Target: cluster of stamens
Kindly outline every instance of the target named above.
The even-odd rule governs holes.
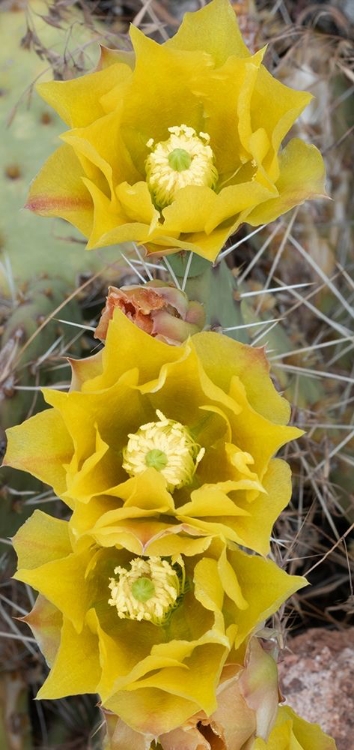
[[[150,139],[146,144],[152,150],[145,163],[147,184],[157,207],[162,208],[172,203],[175,198],[177,191],[189,185],[204,186],[214,188],[218,179],[218,173],[214,163],[214,154],[209,144],[210,138],[208,134],[203,132],[196,133],[193,128],[183,125],[167,128],[171,136],[165,141],[161,141],[154,145],[154,140]]]
[[[123,451],[123,467],[130,476],[135,476],[143,472],[149,467],[153,467],[163,475],[167,482],[167,487],[169,491],[191,484],[197,466],[204,454],[205,449],[200,447],[193,439],[188,429],[178,422],[167,418],[158,410],[156,410],[159,421],[147,423],[141,426],[137,432],[129,435],[129,439],[127,445]]]
[[[175,606],[180,595],[183,591],[183,564],[180,560],[181,576],[179,576],[175,568],[168,561],[156,556],[148,558],[136,558],[131,561],[129,570],[119,566],[114,569],[114,573],[118,578],[110,578],[109,587],[112,595],[108,603],[116,608],[119,619],[145,620],[157,625],[162,624]]]

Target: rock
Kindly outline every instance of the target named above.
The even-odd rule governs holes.
[[[289,640],[288,649],[279,667],[281,689],[287,703],[307,721],[319,723],[324,731],[335,738],[338,750],[354,750],[354,628],[338,631],[334,631],[324,628],[314,628]]]

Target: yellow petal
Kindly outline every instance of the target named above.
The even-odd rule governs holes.
[[[117,714],[131,727],[136,727],[136,731],[144,732],[150,735],[156,736],[170,730],[170,726],[179,726],[198,710],[198,706],[193,701],[189,701],[160,689],[149,687],[132,692],[122,691],[111,699],[105,701],[105,707]]]
[[[61,634],[61,643],[51,670],[45,682],[37,695],[37,699],[55,699],[71,695],[86,693],[96,693],[101,674],[98,653],[98,644],[97,637],[87,625],[79,635],[70,621],[64,618]]]
[[[109,493],[123,500],[125,509],[133,507],[141,508],[145,511],[152,510],[156,512],[159,508],[160,512],[173,512],[174,506],[172,498],[170,494],[166,489],[166,481],[162,475],[153,468],[147,468],[143,473],[129,479],[114,490]]]
[[[102,669],[98,690],[104,701],[111,694],[118,677],[122,678],[133,670],[137,663],[141,663],[145,659],[149,652],[150,643],[148,638],[146,638],[146,629],[143,624],[145,639],[137,639],[135,645],[135,649],[125,648],[125,641],[129,644],[133,633],[132,622],[128,620],[118,623],[119,628],[119,632],[124,634],[124,638],[110,637],[101,626],[96,613],[93,609],[90,613],[90,622],[93,632],[97,634],[98,638],[97,648],[99,649],[101,669]]]
[[[14,548],[18,558],[18,568],[34,569],[51,561],[67,556],[72,551],[67,522],[51,517],[41,511],[36,509],[32,515],[20,528],[13,539]]]
[[[294,736],[301,746],[301,750],[336,750],[336,745],[334,739],[325,734],[319,725],[311,723],[303,719],[295,713],[291,707],[287,706],[281,706],[279,709],[279,713],[281,720],[288,719],[292,719],[292,731]]]
[[[292,489],[290,468],[286,462],[280,459],[271,459],[267,471],[263,478],[263,486],[266,494],[259,494],[251,503],[240,493],[236,496],[240,509],[248,509],[248,515],[240,515],[232,524],[234,530],[242,541],[240,543],[262,555],[267,555],[270,550],[270,536],[275,522],[290,500]]]
[[[178,667],[169,666],[154,673],[130,686],[129,691],[121,691],[105,701],[105,706],[119,715],[126,723],[142,732],[150,732],[156,736],[178,726],[201,707],[210,714],[216,706],[216,689],[225,655],[225,647],[221,639],[210,635],[201,640],[200,646],[188,646],[189,653],[185,666],[182,662]],[[154,659],[158,658],[159,646],[154,651]],[[165,644],[170,647],[174,644]]]
[[[131,186],[126,182],[120,184],[117,188],[117,195],[122,209],[129,220],[148,224],[149,225],[158,223],[159,213],[154,207],[151,196],[145,181],[140,181]]]
[[[31,210],[43,216],[57,216],[66,220],[73,224],[86,236],[91,232],[93,216],[91,197],[82,180],[84,173],[74,150],[67,144],[57,149],[48,159],[37,177],[32,182],[26,206]]]
[[[116,185],[125,180],[133,183],[141,178],[141,173],[137,170],[120,134],[121,110],[116,110],[93,122],[86,127],[78,127],[66,133],[62,137],[73,149],[78,157],[82,155],[85,159],[83,167],[89,162],[95,165],[104,175],[110,188],[112,194]],[[96,175],[95,171],[90,173],[88,169],[84,171],[89,179]]]
[[[30,626],[39,647],[50,667],[53,663],[60,646],[61,632],[63,618],[61,612],[43,597],[39,595],[36,600],[34,607],[29,614],[20,619]]]
[[[218,562],[218,570],[219,576],[226,594],[235,604],[239,610],[248,610],[249,605],[242,593],[242,590],[235,571],[231,565],[227,558],[226,550],[223,550]]]
[[[239,94],[237,103],[238,125],[238,131],[241,143],[246,153],[250,154],[250,139],[254,130],[253,113],[251,109],[251,104],[253,93],[258,77],[260,68],[265,52],[265,47],[256,53],[248,62],[245,67],[245,71],[243,83]]]
[[[212,189],[204,186],[191,186],[180,189],[177,193],[175,199],[172,204],[162,211],[165,220],[164,227],[166,234],[174,232],[192,233],[193,232],[204,232],[211,211],[215,210],[215,205],[217,202],[217,195]]]
[[[93,205],[93,220],[92,229],[88,240],[87,249],[106,246],[117,243],[117,244],[129,241],[134,237],[136,242],[142,242],[146,240],[148,236],[148,226],[144,224],[132,223],[123,214],[115,193],[112,199],[110,198],[91,180],[84,178],[83,181],[91,196]]]
[[[92,556],[90,551],[85,550],[81,552],[70,554],[60,559],[54,560],[32,569],[19,569],[15,574],[14,578],[28,584],[38,591],[65,615],[79,634],[83,630],[85,616],[91,602],[92,592],[85,580],[86,568]]]
[[[228,520],[228,525],[232,528],[237,525],[232,517],[247,516],[249,511],[238,507],[236,503],[227,496],[225,488],[225,492],[218,486],[210,486],[206,485],[191,493],[191,501],[178,508],[178,516],[186,520],[187,517],[194,518],[209,518],[209,520],[222,521],[224,515]],[[242,544],[243,540],[239,537],[236,541]]]
[[[73,391],[68,394],[57,391],[51,391],[45,388],[45,397],[60,413],[72,438],[72,442],[75,448],[75,456],[76,462],[82,468],[84,461],[89,460],[88,469],[90,465],[90,459],[99,447],[101,456],[105,456],[104,444],[109,445],[111,449],[117,453],[126,445],[128,432],[136,430],[142,423],[150,420],[155,415],[153,409],[147,408],[141,402],[141,398],[135,387],[137,381],[138,371],[131,369],[124,373],[115,382],[114,374],[109,370],[108,374],[113,381],[109,393],[97,393],[100,389],[99,384],[103,384],[104,374],[86,382],[86,386],[93,387],[91,393],[88,387],[82,392]],[[117,461],[114,476],[110,474],[110,480],[116,485],[127,478],[126,472],[121,468],[121,462]],[[74,470],[79,471],[79,466],[73,466]],[[109,487],[106,480],[105,489]],[[121,406],[124,402],[124,413]],[[111,454],[108,459],[112,458]]]
[[[96,433],[95,426],[95,420],[90,409],[90,404],[86,402],[86,405],[79,393],[73,392],[69,394],[47,388],[42,390],[47,401],[54,409],[43,413],[46,415],[58,415],[58,420],[60,424],[64,423],[66,428],[67,435],[70,435],[71,449],[70,453],[68,451],[63,462],[64,466],[70,466],[71,459],[75,454],[76,464],[80,463],[95,450]],[[45,424],[48,430],[50,424],[46,418]]]
[[[302,204],[305,200],[319,196],[326,197],[324,184],[325,178],[324,162],[316,146],[304,144],[300,139],[292,139],[280,154],[279,159],[280,174],[276,184],[280,196],[267,201],[256,208],[248,215],[247,222],[254,226],[271,222],[297,205]]]
[[[269,364],[263,348],[249,347],[213,332],[195,334],[191,343],[198,353],[206,373],[213,382],[217,382],[219,387],[228,392],[232,377],[236,374],[243,383],[250,405],[263,416],[277,424],[286,424],[290,416],[290,403],[278,393],[269,376]]]
[[[307,92],[293,90],[276,79],[267,71],[265,67],[261,65],[257,78],[251,104],[253,128],[256,130],[261,127],[265,127],[272,144],[272,150],[266,164],[270,177],[275,181],[278,176],[276,155],[282,141],[295,121],[313,97]],[[267,113],[265,118],[263,112]]]
[[[194,573],[194,592],[197,599],[202,603],[204,607],[213,611],[222,610],[224,595],[224,590],[218,575],[218,565],[217,561],[210,558],[204,558],[197,563]]]
[[[78,499],[84,503],[88,503],[93,495],[101,494],[116,484],[117,480],[117,457],[115,452],[111,450],[108,444],[103,441],[97,431],[95,449],[82,464],[80,469],[77,468],[77,461],[73,461],[73,471],[68,466],[67,487],[67,492],[63,494],[63,498]]]
[[[242,430],[242,437],[239,444],[242,450],[251,454],[254,460],[254,469],[262,482],[264,473],[272,456],[286,443],[301,436],[304,432],[297,428],[289,426],[274,424],[273,420],[267,420],[249,406],[245,392],[245,386],[236,375],[231,381],[230,392],[238,404],[243,406],[240,416],[230,416],[230,421],[233,426],[235,436]]]
[[[38,84],[37,91],[44,100],[57,111],[60,116],[69,127],[84,127],[105,114],[100,102],[100,98],[117,84],[117,80],[123,83],[131,76],[131,70],[127,65],[116,61],[112,64],[97,72],[90,73],[72,80],[64,81],[55,81]],[[103,54],[103,58],[107,60],[107,51]]]
[[[270,734],[266,743],[263,739],[258,739],[251,745],[250,750],[336,750],[336,745],[333,739],[323,732],[318,724],[312,724],[302,719],[288,706],[279,706],[276,723]]]
[[[200,77],[197,83],[197,94],[203,107],[205,126],[210,137],[210,144],[214,153],[220,180],[218,188],[223,187],[225,182],[237,175],[239,167],[247,160],[248,156],[241,144],[238,129],[238,122],[237,107],[239,98],[245,79],[248,64],[252,58],[247,57],[243,59],[232,56],[228,58],[222,66],[208,76]]]
[[[265,560],[256,556],[246,554],[237,549],[227,552],[228,561],[237,574],[238,583],[241,589],[244,598],[248,604],[248,609],[230,608],[230,615],[237,628],[235,640],[236,649],[254,629],[256,625],[266,619],[278,609],[280,605],[296,591],[307,585],[307,580],[299,576],[290,576],[269,560]],[[253,593],[257,591],[257,597]]]
[[[198,81],[213,65],[212,59],[206,52],[192,51],[181,52],[166,44],[160,45],[147,37],[133,25],[129,31],[136,56],[136,64],[132,79],[132,84],[125,98],[122,120],[122,132],[130,153],[134,155],[134,163],[140,173],[145,175],[145,161],[149,153],[147,143],[152,137],[156,143],[168,137],[168,127],[185,123],[198,131],[202,130],[203,118],[198,98],[194,93],[194,81],[197,88]]]
[[[271,190],[255,181],[225,187],[217,197],[218,199],[215,203],[212,211],[205,226],[205,231],[210,234],[220,224],[224,221],[233,219],[235,228],[243,221],[247,219],[250,211],[256,205],[260,204],[269,199],[270,195],[276,193],[276,190]]]
[[[157,534],[155,539],[153,538],[143,549],[143,555],[145,552],[151,555],[166,556],[177,556],[181,554],[189,557],[202,554],[207,550],[211,542],[211,536],[195,536],[195,530],[191,524],[186,523],[174,526],[166,527],[165,535],[161,534]]]
[[[169,666],[155,674],[151,674],[143,679],[138,680],[139,689],[147,687],[158,688],[168,691],[189,701],[194,701],[203,710],[207,713],[211,713],[216,705],[216,687],[218,683],[223,663],[227,650],[226,640],[208,634],[191,647],[184,669],[179,666]],[[166,727],[166,717],[161,717],[165,727]],[[159,647],[155,647],[156,655]]]
[[[46,410],[25,421],[21,425],[10,428],[7,432],[7,450],[2,464],[27,471],[42,481],[52,485],[56,493],[60,495],[66,488],[66,475],[63,465],[70,460],[73,450],[72,440],[59,413],[55,410]]]
[[[102,375],[91,380],[87,385],[90,390],[95,391],[110,387],[125,373],[135,368],[139,369],[140,382],[145,382],[157,377],[161,367],[167,363],[179,360],[183,351],[188,348],[186,343],[180,347],[168,345],[149,336],[130,321],[120,310],[116,309],[113,319],[110,323],[105,347],[102,356]],[[120,354],[119,358],[115,355],[119,349]]]
[[[198,50],[205,51],[212,55],[216,65],[219,66],[231,55],[246,57],[250,54],[242,39],[235,14],[228,0],[214,0],[196,13],[186,13],[180,28],[173,38],[165,44],[175,49],[188,50]]]
[[[135,59],[133,52],[123,50],[111,49],[100,44],[100,59],[97,68],[101,70],[109,66],[115,65],[118,61],[127,65],[132,69],[134,69]]]
[[[249,182],[244,184],[235,185],[224,188],[218,195],[208,187],[196,186],[188,186],[177,192],[174,202],[162,211],[165,221],[163,227],[166,234],[179,231],[186,234],[204,232],[208,235],[227,219],[235,221],[235,217],[242,212],[249,210],[259,203],[268,199],[272,192],[255,182]]]
[[[140,240],[144,245],[149,254],[159,253],[164,255],[174,253],[179,249],[194,252],[207,260],[213,262],[229,236],[234,230],[235,226],[232,222],[232,226],[226,222],[224,227],[218,228],[208,236],[205,232],[190,233],[183,235],[179,238],[170,236],[153,237],[153,242],[149,236],[146,241]],[[240,224],[242,220],[240,217]]]
[[[76,360],[71,358],[67,358],[71,367],[72,377],[71,386],[70,390],[81,390],[82,387],[86,379],[98,376],[102,371],[102,350],[91,356]]]

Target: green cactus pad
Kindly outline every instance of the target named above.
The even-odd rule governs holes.
[[[14,279],[22,281],[42,272],[63,276],[72,286],[79,272],[95,272],[117,261],[117,248],[106,248],[97,252],[86,252],[83,237],[64,221],[39,217],[24,209],[29,185],[48,155],[59,145],[58,135],[65,129],[60,119],[40,98],[34,90],[35,83],[53,78],[50,62],[38,56],[32,46],[28,49],[21,46],[21,40],[30,41],[27,31],[25,11],[9,12],[0,11],[1,39],[0,58],[0,137],[2,145],[0,159],[0,291],[6,292]],[[69,16],[62,28],[49,25],[40,16],[49,14],[47,4],[39,0],[32,0],[29,7],[31,23],[35,24],[33,31],[55,59],[66,53],[68,68],[65,73],[73,76],[85,69],[91,68],[97,63],[99,34],[84,24],[80,11],[68,9]]]

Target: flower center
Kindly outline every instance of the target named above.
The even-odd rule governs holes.
[[[111,606],[115,606],[119,619],[146,620],[158,625],[163,623],[172,609],[176,606],[177,601],[184,588],[184,567],[182,561],[179,561],[181,571],[180,576],[173,565],[157,556],[146,559],[136,558],[131,561],[129,570],[119,566],[114,569],[114,573],[119,578],[110,578],[109,588],[113,597],[107,601]]]
[[[145,163],[147,184],[157,206],[161,209],[172,203],[178,190],[189,185],[196,185],[214,188],[218,178],[218,173],[214,163],[214,155],[209,143],[210,139],[208,134],[203,132],[197,134],[194,129],[183,124],[168,128],[171,134],[169,138],[154,145],[154,140],[150,139],[146,145],[152,150]]]
[[[145,459],[146,466],[156,468],[156,470],[161,471],[167,466],[168,460],[166,453],[158,449],[152,449],[146,454]]]
[[[176,421],[167,419],[161,412],[157,410],[158,421],[142,425],[136,433],[130,434],[127,445],[123,451],[123,467],[130,476],[135,476],[145,471],[147,467],[152,467],[161,472],[167,482],[167,487],[170,492],[191,483],[197,466],[205,453],[205,449],[200,447],[193,439],[188,429]]]
[[[185,149],[177,148],[168,154],[168,161],[171,168],[176,171],[179,172],[189,169],[192,161],[191,155]]]

